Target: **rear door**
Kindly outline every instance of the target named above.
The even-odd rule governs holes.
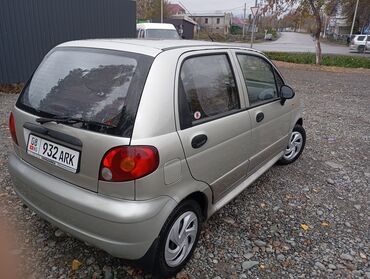
[[[267,59],[260,55],[247,52],[239,51],[235,53],[239,65],[239,69],[244,80],[247,90],[248,108],[251,116],[252,136],[253,155],[250,160],[249,175],[254,172],[286,148],[290,131],[291,109],[288,101],[283,106],[280,102],[280,87],[284,84],[283,80],[275,68]]]
[[[18,100],[14,111],[20,148],[19,153],[23,160],[49,174],[88,190],[97,191],[100,165],[102,159],[106,152],[113,147],[121,145],[129,145],[141,93],[153,58],[147,56],[131,53],[85,48],[63,48],[56,48],[45,58],[24,90]],[[39,123],[38,118],[67,117],[81,119],[82,123],[59,124],[55,122]],[[133,197],[134,192],[133,185],[127,193],[129,197]]]
[[[212,187],[215,202],[226,194],[228,189],[246,176],[248,167],[248,159],[251,153],[251,122],[248,111],[245,110],[245,101],[242,93],[240,81],[234,73],[233,67],[235,66],[231,59],[228,51],[219,51],[194,52],[183,55],[180,60],[177,77],[178,131],[192,176],[196,179],[205,182]]]

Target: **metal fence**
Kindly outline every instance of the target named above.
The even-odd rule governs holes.
[[[135,37],[136,33],[136,1],[132,0],[1,0],[0,11],[0,84],[6,84],[26,81],[48,51],[59,43],[71,40],[94,38],[112,38]]]

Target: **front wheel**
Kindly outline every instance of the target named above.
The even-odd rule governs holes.
[[[180,271],[186,264],[190,258],[195,248],[198,241],[201,229],[202,217],[201,209],[198,203],[192,200],[186,200],[179,205],[170,215],[163,227],[159,237],[159,244],[157,252],[155,270],[156,275],[160,275],[163,279],[174,275]]]
[[[299,158],[299,157],[303,151],[305,145],[306,139],[306,134],[305,129],[301,126],[297,124],[296,124],[293,130],[290,138],[289,143],[282,157],[278,162],[279,163],[283,165],[284,165],[292,163]]]

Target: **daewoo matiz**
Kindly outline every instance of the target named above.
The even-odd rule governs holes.
[[[9,168],[16,192],[25,203],[42,217],[74,236],[98,247],[117,257],[145,262],[146,267],[152,266],[155,273],[167,276],[175,274],[186,264],[196,246],[203,222],[240,193],[255,180],[276,163],[289,164],[296,160],[303,151],[306,136],[303,128],[302,112],[299,99],[286,83],[277,68],[260,52],[250,49],[206,42],[193,41],[105,40],[78,41],[61,44],[49,52],[23,90],[10,116],[10,129],[15,149],[9,156]]]

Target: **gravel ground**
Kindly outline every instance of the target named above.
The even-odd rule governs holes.
[[[203,227],[200,241],[193,257],[184,271],[178,274],[178,278],[370,278],[370,229],[370,73],[323,71],[317,69],[305,70],[284,65],[282,70],[288,80],[302,98],[305,105],[304,125],[307,131],[307,145],[302,157],[291,166],[275,166],[234,200],[213,216]],[[7,153],[11,148],[6,117],[16,99],[16,95],[0,94],[1,105],[0,164],[0,216],[6,217],[16,231],[17,244],[11,252],[21,259],[19,267],[24,273],[25,278],[150,278],[150,275],[143,275],[140,270],[124,265],[122,261],[66,235],[39,218],[30,210],[24,207],[13,191],[11,180],[6,167]],[[76,270],[72,270],[73,259],[83,264]]]

